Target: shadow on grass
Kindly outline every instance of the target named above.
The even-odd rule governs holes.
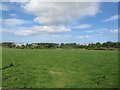
[[[2,68],[0,68],[0,70],[3,70],[9,68],[13,66],[12,62],[10,65]]]

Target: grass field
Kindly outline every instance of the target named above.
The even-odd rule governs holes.
[[[47,50],[43,49],[13,49],[3,48],[3,54],[2,52],[3,60],[3,68],[9,66],[12,62],[13,66],[3,69],[3,78],[2,76],[3,83],[2,87],[17,88],[112,88],[117,87],[118,79],[118,52],[116,51],[108,51],[80,50],[69,50],[51,49]]]

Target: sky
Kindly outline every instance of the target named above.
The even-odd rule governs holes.
[[[0,17],[0,22],[2,26],[2,30],[0,32],[2,32],[2,42],[6,42],[25,43],[41,42],[56,43],[74,43],[72,42],[84,44],[100,42],[102,43],[107,41],[111,41],[115,42],[118,41],[118,32],[119,34],[118,27],[118,3],[116,2],[55,2],[45,2],[41,2],[30,0],[28,1],[30,2],[2,2],[2,5],[0,5],[0,11],[2,14],[1,19]]]

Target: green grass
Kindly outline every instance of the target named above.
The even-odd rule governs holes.
[[[0,45],[0,68],[2,68],[2,47]],[[0,70],[0,90],[2,86],[2,70]]]
[[[13,65],[13,66],[9,68],[4,69],[3,72],[3,78],[2,76],[3,83],[3,87],[16,88],[112,88],[117,87],[118,73],[118,52],[116,51],[108,51],[80,50],[66,50],[52,49],[46,50],[48,49],[11,49],[3,48],[3,54],[2,52],[3,60],[3,67],[9,66],[12,61]],[[104,76],[107,78],[102,78]]]

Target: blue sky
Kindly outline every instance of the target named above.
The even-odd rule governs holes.
[[[116,2],[93,2],[87,3],[89,2],[69,3],[49,3],[33,2],[33,0],[29,1],[31,2],[22,2],[24,3],[16,2],[18,3],[10,2],[2,3],[2,8],[0,8],[0,12],[2,12],[2,16],[0,20],[0,23],[2,23],[2,40],[3,42],[10,41],[17,43],[27,43],[38,42],[42,42],[69,43],[73,42],[85,44],[90,43],[102,42],[111,41],[118,41],[118,3]]]

